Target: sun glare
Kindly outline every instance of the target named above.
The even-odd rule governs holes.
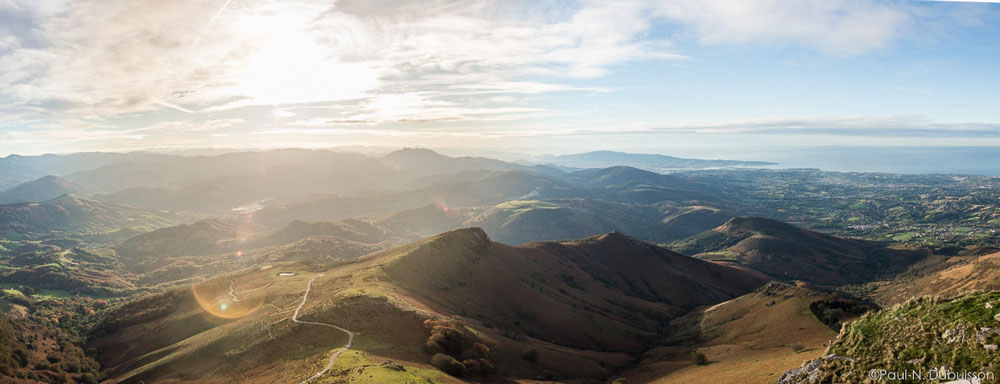
[[[298,16],[292,14],[285,16],[274,16],[266,21],[268,33],[260,36],[260,40],[255,42],[253,50],[245,59],[245,67],[237,81],[237,87],[242,95],[267,104],[289,104],[313,102],[319,100],[333,101],[360,98],[379,85],[378,73],[373,64],[364,62],[349,62],[340,58],[344,53],[317,42],[317,37],[303,27],[304,23]],[[260,24],[254,23],[246,26],[256,30],[260,28]]]
[[[231,286],[228,281],[213,281],[192,286],[192,292],[194,297],[201,308],[210,315],[220,318],[227,319],[234,319],[243,317],[252,314],[262,306],[265,296],[262,294],[257,294],[233,297],[234,293],[230,290]]]

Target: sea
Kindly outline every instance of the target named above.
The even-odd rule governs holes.
[[[813,146],[809,147],[785,147],[728,149],[723,151],[708,150],[690,154],[695,158],[713,158],[735,160],[749,160],[774,162],[779,164],[767,168],[813,168],[832,171],[855,172],[879,172],[913,174],[951,174],[1000,175],[1000,147],[878,147]]]

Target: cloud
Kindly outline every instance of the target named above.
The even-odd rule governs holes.
[[[91,129],[101,138],[197,141],[198,126],[211,127],[211,122],[241,120],[225,129],[269,130],[318,128],[325,123],[332,132],[355,125],[370,130],[377,126],[408,132],[427,127],[397,128],[394,124],[453,123],[482,136],[490,129],[530,136],[532,129],[511,127],[525,120],[554,117],[565,112],[538,107],[533,98],[557,92],[610,93],[614,86],[579,86],[635,61],[686,61],[691,58],[677,48],[691,40],[703,45],[792,45],[837,55],[857,55],[888,47],[914,33],[914,25],[936,18],[914,2],[859,0],[794,1],[790,0],[636,0],[539,3],[534,2],[425,0],[403,2],[384,0],[236,0],[32,1],[0,0],[0,129],[52,131],[59,122],[70,133]]]
[[[694,134],[749,135],[840,136],[862,138],[888,138],[899,137],[922,138],[1000,138],[1000,123],[964,123],[942,122],[923,118],[899,116],[878,117],[866,116],[849,116],[845,117],[783,117],[721,121],[678,123],[669,125],[644,123],[626,127],[615,127],[611,126],[574,129],[560,132],[556,135],[573,136],[577,135],[640,134]]]
[[[430,1],[405,4],[399,13],[346,12],[347,2],[247,0],[229,2],[183,0],[167,2],[148,0],[123,3],[104,1],[66,3],[60,10],[11,8],[4,11],[38,22],[34,27],[43,44],[36,49],[18,49],[15,35],[0,36],[0,51],[14,49],[0,59],[6,70],[0,79],[1,97],[21,104],[51,105],[48,112],[96,118],[168,108],[184,111],[216,112],[255,105],[280,105],[364,99],[389,94],[425,93],[428,99],[472,91],[524,94],[572,90],[563,85],[522,80],[528,76],[593,77],[605,74],[608,66],[636,59],[669,59],[682,57],[663,50],[641,36],[649,26],[638,3],[606,3],[578,8],[568,19],[545,20],[550,14],[524,20],[510,16],[496,17],[497,4]]]
[[[685,1],[665,1],[657,9],[658,15],[685,25],[702,44],[750,44],[773,43],[793,44],[839,55],[854,55],[885,47],[902,37],[915,19],[911,9],[906,3],[897,1],[850,0],[798,1],[764,0],[718,0],[693,2]]]

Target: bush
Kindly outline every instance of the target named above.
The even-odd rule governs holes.
[[[447,351],[451,353],[460,353],[463,349],[463,345],[467,342],[463,332],[457,329],[452,327],[437,326],[432,329],[432,333],[428,340],[428,341],[437,343]]]
[[[450,375],[458,377],[465,375],[467,372],[467,368],[463,364],[452,357],[439,352],[431,358],[431,365]]]
[[[489,355],[490,350],[486,345],[482,343],[476,342],[468,349],[462,352],[461,357],[464,360],[472,359],[487,358]]]
[[[86,373],[81,376],[81,381],[85,384],[98,384],[99,382],[95,376],[91,373]]]
[[[496,367],[487,359],[480,358],[478,359],[468,359],[463,361],[462,363],[466,368],[468,373],[472,375],[487,376],[492,374],[496,371]]]
[[[423,352],[427,354],[432,355],[444,352],[444,348],[436,342],[428,340],[422,347]]]
[[[522,351],[521,357],[525,360],[531,363],[536,363],[539,358],[539,353],[537,349],[533,348],[527,348]]]
[[[692,355],[692,361],[697,365],[707,365],[708,363],[708,359],[706,355],[704,353],[700,352],[694,352]]]

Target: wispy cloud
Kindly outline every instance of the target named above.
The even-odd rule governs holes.
[[[21,144],[30,139],[18,132],[39,131],[38,140],[71,140],[72,134],[53,133],[59,129],[76,134],[85,131],[108,141],[133,140],[192,142],[202,132],[243,129],[247,132],[279,132],[287,128],[303,134],[322,132],[370,133],[378,127],[412,134],[417,128],[398,128],[398,124],[454,123],[465,128],[442,131],[453,135],[490,136],[499,124],[510,123],[501,130],[512,135],[531,135],[532,129],[514,126],[518,121],[553,117],[563,113],[533,104],[533,97],[556,93],[615,93],[614,86],[582,86],[586,81],[601,78],[622,65],[639,61],[689,61],[693,58],[678,49],[677,41],[693,41],[703,45],[791,45],[840,56],[858,55],[887,47],[913,33],[915,24],[934,20],[909,1],[839,0],[808,2],[785,0],[715,0],[711,1],[651,0],[590,1],[535,4],[531,2],[426,0],[411,2],[360,0],[238,0],[34,1],[0,0],[0,130],[14,131],[0,138],[0,144]],[[589,128],[579,127],[548,131],[555,135]],[[219,122],[231,122],[227,127],[211,129]]]

